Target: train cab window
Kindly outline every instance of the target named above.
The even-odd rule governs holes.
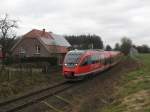
[[[77,64],[78,64],[83,53],[84,52],[71,52],[67,54],[65,59],[64,62],[65,63],[67,67],[75,67],[76,65]]]

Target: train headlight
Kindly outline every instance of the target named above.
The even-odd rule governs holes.
[[[63,65],[67,66],[67,64],[65,64]]]
[[[76,67],[78,64],[75,64]]]

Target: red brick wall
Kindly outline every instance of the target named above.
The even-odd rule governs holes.
[[[62,46],[58,46],[50,45],[48,47],[50,51],[50,52],[59,53],[67,53],[68,51],[67,47]]]

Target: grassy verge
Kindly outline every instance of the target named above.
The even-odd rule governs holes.
[[[140,62],[140,67],[137,69],[131,72],[130,72],[125,75],[124,74],[122,79],[123,79],[122,83],[118,86],[118,88],[115,93],[116,99],[111,104],[104,107],[101,111],[104,112],[150,112],[150,54],[141,54],[135,59]]]

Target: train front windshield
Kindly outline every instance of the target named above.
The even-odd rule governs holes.
[[[70,67],[74,67],[79,63],[81,55],[84,53],[82,52],[71,52],[67,54],[64,62],[65,64],[65,66]]]

